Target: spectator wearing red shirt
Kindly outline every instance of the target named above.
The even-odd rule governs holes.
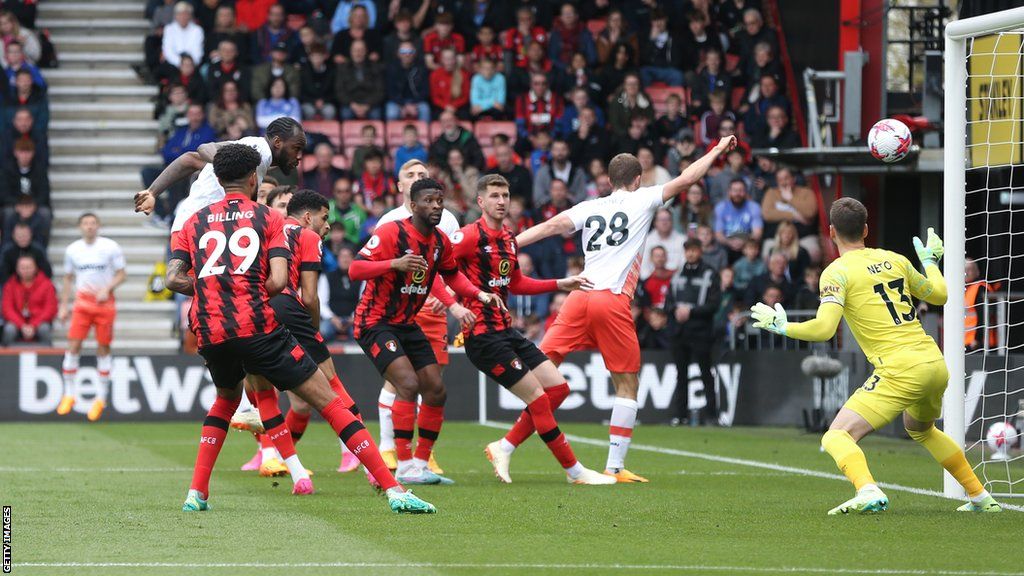
[[[424,36],[423,45],[425,62],[428,68],[432,70],[437,69],[440,65],[441,52],[447,48],[454,49],[458,59],[458,66],[462,65],[461,59],[466,50],[466,44],[462,35],[454,31],[453,17],[450,11],[437,16],[434,29]]]
[[[499,72],[504,72],[504,50],[501,45],[495,42],[496,36],[493,28],[488,25],[484,25],[479,30],[477,34],[477,44],[474,46],[470,55],[470,69],[474,71],[481,60],[488,59],[496,63],[497,68]]]
[[[277,4],[277,0],[236,0],[235,5],[235,9],[238,26],[248,32],[256,30],[265,24],[269,13],[270,7]]]
[[[650,251],[650,259],[654,268],[650,275],[642,281],[643,293],[645,297],[645,305],[649,308],[663,308],[666,296],[670,286],[672,277],[675,271],[667,268],[668,254],[663,246],[654,246]]]
[[[27,254],[18,258],[16,266],[16,275],[11,277],[3,287],[2,310],[5,323],[3,331],[3,344],[8,347],[16,340],[35,341],[48,347],[51,343],[51,324],[58,311],[58,303],[53,283],[45,275],[40,273],[34,259]]]
[[[596,46],[592,36],[584,23],[580,21],[576,7],[570,3],[564,3],[561,7],[560,16],[553,24],[549,45],[549,56],[556,66],[564,68],[570,64],[573,54],[582,53],[586,59],[588,65],[593,65],[597,59]]]
[[[532,133],[542,130],[550,132],[553,128],[556,120],[561,117],[564,111],[564,102],[561,96],[551,91],[548,85],[547,77],[540,73],[535,73],[531,76],[530,90],[518,97],[516,101],[515,112],[516,123],[520,139],[525,139]]]
[[[468,72],[463,68],[458,66],[457,56],[455,50],[449,47],[442,50],[440,54],[440,66],[434,69],[430,75],[430,97],[435,110],[435,116],[446,110],[454,111],[460,119],[470,119],[468,107],[470,96],[471,79]]]
[[[546,48],[549,39],[546,30],[542,27],[536,25],[533,12],[529,7],[524,6],[518,9],[516,14],[517,26],[504,31],[501,36],[501,43],[512,64],[517,67],[523,68],[527,66],[527,49],[531,43],[537,43]]]
[[[394,207],[394,198],[396,191],[394,183],[384,170],[384,155],[379,149],[374,148],[367,152],[364,158],[363,172],[356,181],[357,190],[363,199],[365,207],[371,205],[375,199],[383,199],[388,207]]]
[[[569,191],[568,186],[565,181],[556,178],[551,180],[549,192],[550,196],[549,200],[538,208],[538,217],[541,222],[547,221],[571,208],[573,204],[569,197]],[[563,254],[567,257],[575,253],[576,249],[575,238],[575,234],[570,234],[562,238],[561,246]],[[555,241],[551,245],[558,245]]]

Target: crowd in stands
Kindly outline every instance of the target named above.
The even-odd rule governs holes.
[[[722,137],[735,134],[741,141],[700,183],[658,215],[647,242],[635,311],[644,344],[661,347],[684,320],[665,304],[685,297],[672,284],[688,265],[687,244],[714,273],[714,309],[707,323],[721,334],[743,329],[740,312],[757,300],[782,302],[789,308],[814,308],[820,264],[819,197],[799,174],[754,150],[799,146],[775,30],[767,25],[758,0],[599,0],[584,2],[461,0],[195,0],[150,0],[148,11],[154,30],[146,45],[148,74],[162,88],[158,112],[165,161],[208,142],[260,134],[270,120],[283,115],[304,121],[309,145],[298,174],[271,173],[264,185],[313,188],[331,200],[331,233],[325,244],[326,273],[322,276],[324,334],[345,339],[360,288],[347,279],[347,265],[385,212],[396,205],[396,171],[406,160],[421,159],[448,190],[446,207],[466,223],[478,217],[473,184],[482,174],[500,174],[510,182],[512,198],[507,223],[516,233],[582,202],[611,192],[605,164],[617,153],[635,153],[643,165],[642,186],[661,185],[681,172]],[[525,247],[519,260],[525,274],[555,278],[580,271],[582,253],[578,234]],[[509,303],[519,329],[536,340],[555,317],[565,295],[513,297]],[[180,189],[157,210],[164,222],[186,190]]]
[[[40,70],[56,65],[55,52],[46,35],[35,30],[36,2],[29,0],[4,0],[0,5],[0,65],[5,83],[0,94],[0,255],[0,318],[3,324],[2,343],[6,346],[23,341],[46,345],[50,344],[51,325],[58,311],[52,268],[47,256],[53,215],[50,198],[49,164],[50,154],[48,139],[49,109],[46,82]]]

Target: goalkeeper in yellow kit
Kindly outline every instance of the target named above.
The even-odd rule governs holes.
[[[868,468],[864,453],[856,443],[866,435],[890,423],[902,413],[904,425],[909,435],[926,449],[966,490],[971,500],[957,510],[977,512],[998,512],[1002,509],[981,484],[959,446],[933,424],[940,415],[942,398],[949,375],[939,347],[921,328],[911,296],[937,306],[946,303],[946,285],[937,264],[943,253],[942,240],[929,228],[926,245],[916,236],[913,242],[926,274],[921,275],[905,257],[890,251],[865,247],[867,211],[862,203],[845,197],[832,204],[830,234],[841,255],[825,269],[820,279],[820,305],[815,319],[804,322],[787,322],[785,310],[777,303],[774,309],[760,302],[751,308],[756,327],[799,340],[824,341],[833,337],[843,316],[864,353],[875,369],[868,381],[850,397],[822,438],[822,445],[856,489],[856,496],[829,511],[829,515],[884,511],[888,506],[888,497],[879,489]]]

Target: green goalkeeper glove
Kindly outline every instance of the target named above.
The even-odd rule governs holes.
[[[775,334],[786,335],[786,326],[788,321],[786,312],[781,304],[777,303],[774,308],[760,302],[751,307],[752,316],[755,320],[754,327],[766,330]]]
[[[927,266],[930,264],[937,264],[942,257],[944,252],[943,242],[939,236],[935,233],[933,228],[929,227],[927,231],[927,244],[922,243],[921,239],[917,237],[913,237],[913,244],[916,252],[923,266]]]

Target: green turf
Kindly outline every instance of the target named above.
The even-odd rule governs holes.
[[[851,495],[851,489],[840,481],[639,450],[630,452],[629,467],[651,478],[651,484],[602,487],[570,487],[545,448],[534,438],[514,455],[512,485],[499,485],[481,451],[486,442],[499,436],[498,431],[473,424],[446,424],[439,446],[439,459],[457,486],[420,488],[417,493],[439,506],[439,515],[414,517],[393,515],[358,473],[336,475],[337,445],[324,423],[314,424],[298,447],[304,463],[315,470],[316,496],[292,497],[287,478],[278,483],[238,470],[255,446],[244,434],[231,432],[212,482],[211,512],[186,514],[180,511],[195,455],[199,424],[0,425],[4,456],[0,469],[0,503],[12,505],[14,574],[255,574],[270,571],[277,574],[570,574],[732,573],[743,567],[756,574],[853,572],[934,574],[1016,573],[1022,569],[1017,547],[1024,530],[1024,513],[1009,511],[999,515],[956,514],[954,501],[890,490],[891,511],[870,517],[826,517],[825,512]],[[697,429],[648,426],[637,428],[636,444],[741,458],[833,473],[831,459],[819,452],[817,437],[780,429]],[[907,441],[872,438],[863,443],[877,479],[934,491],[942,487],[937,467],[922,449]],[[574,444],[583,464],[601,468],[607,451],[602,446]],[[606,429],[596,425],[565,425],[564,431],[603,441]],[[61,567],[56,563],[141,563],[145,566]]]

